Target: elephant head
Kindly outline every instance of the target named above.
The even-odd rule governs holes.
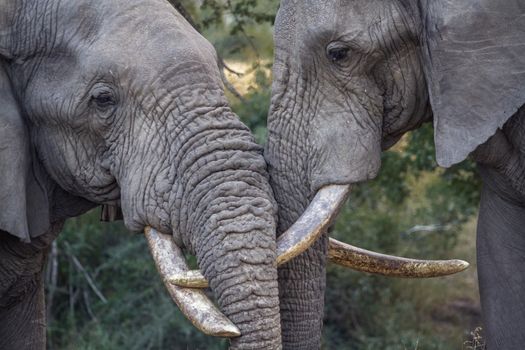
[[[145,231],[162,274],[180,270],[180,246],[194,253],[217,298],[220,309],[234,325],[214,311],[211,303],[202,293],[170,287],[170,293],[180,302],[188,301],[194,304],[180,306],[198,327],[213,335],[241,336],[230,341],[233,349],[278,349],[281,343],[276,260],[275,226],[276,208],[262,152],[249,131],[231,111],[225,97],[213,47],[190,26],[165,0],[93,0],[71,1],[49,0],[14,0],[0,5],[0,157],[0,307],[22,299],[39,284],[38,275],[42,268],[42,252],[62,221],[101,204],[121,207],[125,224],[132,231]],[[43,341],[29,329],[46,323],[30,315],[38,304],[31,301],[12,312],[0,309],[0,347],[11,348],[33,341],[37,348],[43,347]],[[26,273],[22,266],[23,259],[36,261],[25,284],[18,277]]]
[[[310,1],[282,0],[275,26],[275,56],[271,106],[268,122],[268,141],[265,153],[279,210],[278,235],[297,220],[313,198],[338,186],[341,201],[349,186],[375,177],[379,171],[381,151],[391,147],[406,132],[433,118],[438,162],[445,167],[460,162],[479,145],[485,142],[525,102],[525,86],[523,76],[525,58],[523,4],[514,0],[491,1],[373,0],[340,1],[330,0]],[[322,323],[325,261],[327,255],[337,261],[357,255],[343,252],[348,247],[341,243],[329,242],[325,235],[309,250],[279,270],[283,344],[290,348],[319,348]]]

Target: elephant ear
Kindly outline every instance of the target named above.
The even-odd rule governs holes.
[[[479,145],[483,143],[501,127],[525,102],[525,4],[520,0],[421,0],[420,9],[423,24],[424,60],[425,71],[434,117],[436,156],[439,164],[446,167],[462,161]]]
[[[31,237],[36,237],[46,232],[50,226],[49,203],[46,188],[41,180],[42,176],[38,175],[39,168],[33,163],[28,131],[11,87],[11,83],[6,71],[6,65],[0,57],[0,230],[18,237],[24,241],[29,242]]]

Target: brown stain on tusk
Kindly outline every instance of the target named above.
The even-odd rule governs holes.
[[[426,278],[446,276],[460,272],[468,268],[470,263],[460,260],[422,260],[405,258],[381,254],[363,249],[338,241],[334,239],[330,239],[328,257],[331,262],[346,267],[359,271],[393,277],[410,278]]]
[[[191,270],[172,275],[166,280],[173,285],[190,288],[199,288],[203,289],[209,287],[209,283],[199,270]]]
[[[241,335],[240,331],[212,302],[201,290],[176,286],[168,282],[169,276],[187,272],[188,268],[183,254],[179,247],[174,243],[170,235],[162,234],[152,228],[148,227],[145,230],[145,235],[156,266],[170,295],[184,315],[191,321],[194,326],[207,335],[221,337],[237,337]]]

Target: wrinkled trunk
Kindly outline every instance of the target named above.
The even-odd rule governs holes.
[[[248,131],[240,126],[211,134],[194,146],[190,152],[193,156],[182,158],[187,166],[181,179],[186,190],[181,202],[182,212],[187,214],[179,218],[181,232],[186,232],[182,239],[196,254],[201,271],[208,279],[221,309],[240,330],[242,337],[232,340],[232,349],[280,349],[280,326],[276,260],[275,229],[275,207],[265,170],[266,166],[259,150]]]
[[[324,294],[326,283],[326,262],[328,242],[328,234],[323,234],[309,249],[289,262],[279,267],[278,273],[283,349],[319,349],[321,345],[321,340],[324,310]],[[292,178],[282,175],[282,170],[270,166],[271,182],[278,204],[278,235],[280,235],[294,223],[304,211],[309,203],[309,198],[305,195],[309,192],[302,181],[295,182]],[[271,153],[272,146],[269,142],[269,149]]]
[[[221,310],[240,329],[242,336],[231,340],[232,349],[280,349],[280,326],[274,228],[275,228],[272,203],[266,199],[258,188],[241,181],[224,182],[205,195],[197,209],[192,229],[196,234],[195,244],[199,267],[210,282],[210,285],[216,296]]]
[[[278,99],[273,100],[269,116],[268,127],[269,137],[265,152],[265,157],[269,166],[270,182],[275,194],[275,198],[278,204],[278,225],[277,232],[278,236],[294,224],[307,207],[312,196],[308,176],[308,150],[305,127],[302,123],[303,119],[286,113],[287,109],[281,106],[294,106],[293,97],[287,95],[283,92]],[[279,267],[278,273],[283,349],[319,349],[321,345],[321,339],[324,308],[325,272],[328,240],[325,233],[305,252],[287,263]],[[283,86],[279,79],[279,68],[277,64],[274,68],[274,91]]]
[[[281,339],[276,261],[275,224],[276,209],[261,149],[255,142],[250,132],[224,104],[217,103],[215,108],[194,106],[179,116],[171,116],[161,125],[171,132],[168,140],[146,137],[149,149],[158,158],[140,163],[140,170],[130,169],[121,175],[125,179],[122,191],[122,205],[125,218],[129,227],[149,225],[165,233],[173,233],[175,242],[197,256],[199,267],[210,283],[221,310],[241,331],[242,336],[231,340],[232,349],[280,349]],[[143,172],[143,176],[136,176],[138,172]],[[208,96],[208,105],[213,96]],[[138,151],[131,154],[142,154]]]

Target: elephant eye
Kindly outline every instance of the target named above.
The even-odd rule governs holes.
[[[102,107],[113,105],[114,105],[114,101],[112,96],[109,94],[102,94],[95,97],[97,105],[98,105]]]
[[[102,109],[106,109],[112,107],[116,105],[116,99],[112,89],[106,86],[96,86],[92,92],[91,98],[94,103],[98,108]]]
[[[327,55],[330,60],[335,63],[345,60],[348,57],[349,53],[349,48],[347,47],[335,46],[328,45],[330,46],[327,49]]]

